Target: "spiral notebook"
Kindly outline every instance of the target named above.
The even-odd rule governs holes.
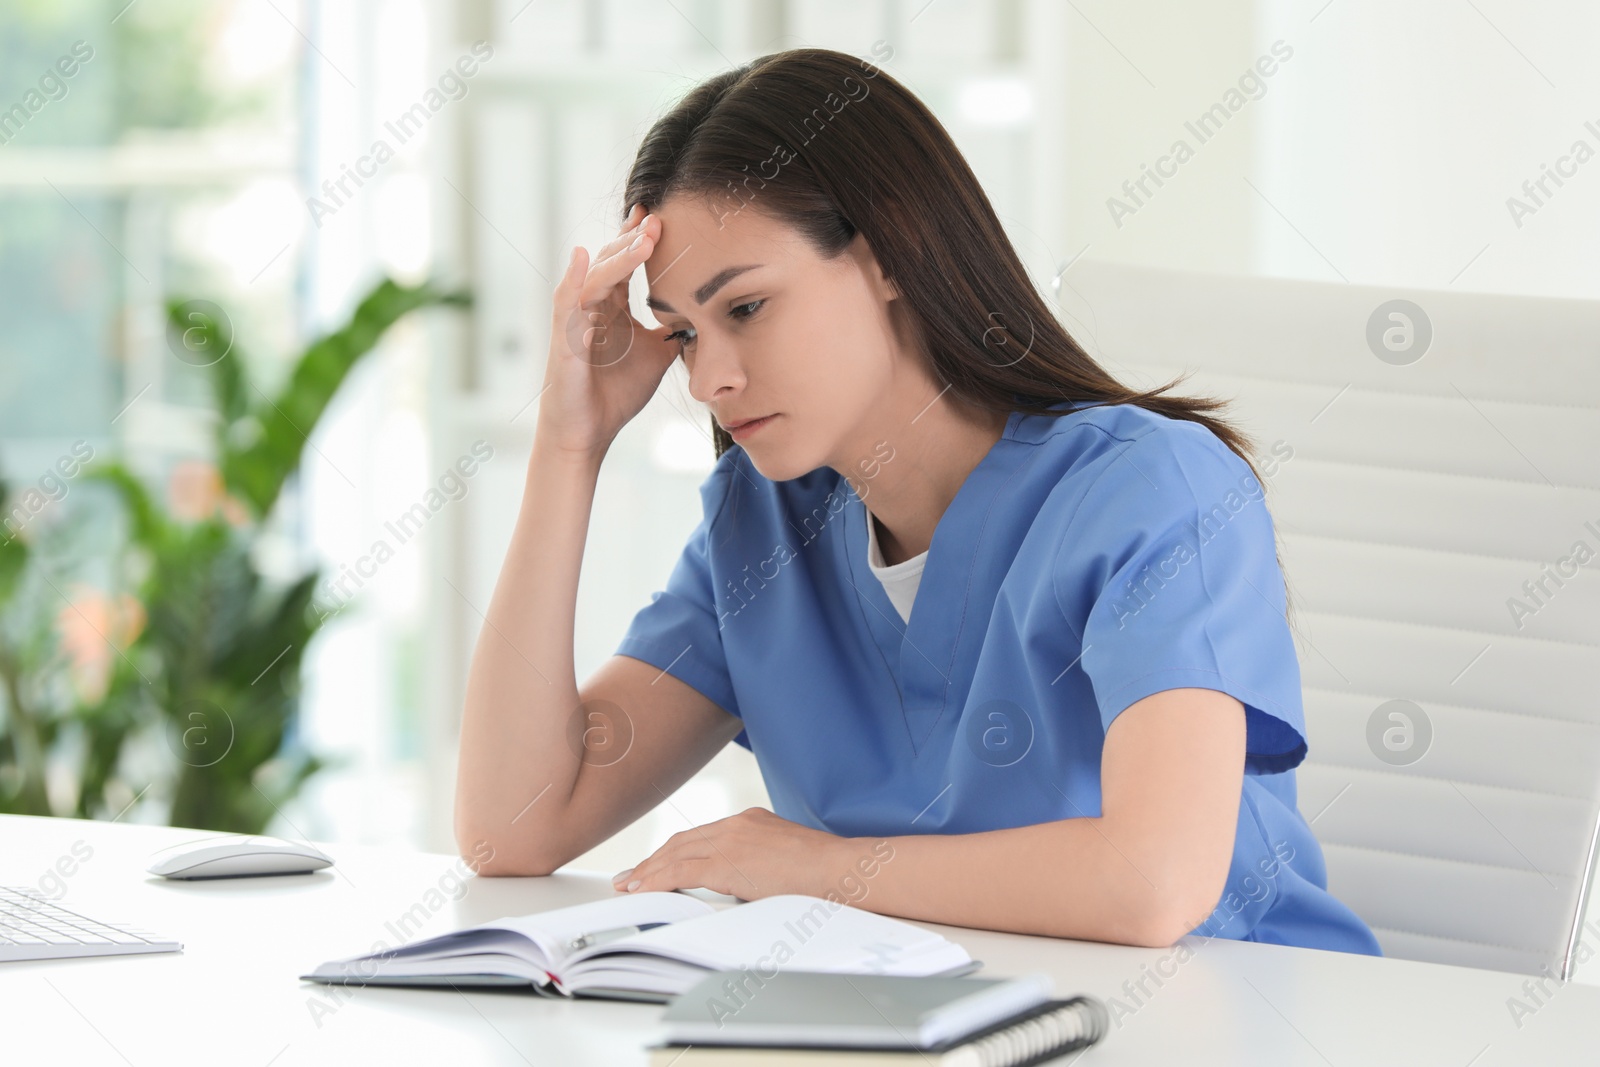
[[[712,971],[796,969],[851,974],[962,976],[982,967],[958,944],[914,924],[822,898],[797,894],[776,895],[719,909],[701,899],[678,892],[641,892],[500,920],[377,953],[329,961],[303,978],[327,984],[457,987],[522,985],[548,997],[593,997],[666,1003]],[[622,929],[651,924],[657,928],[615,936]]]
[[[713,972],[672,1002],[663,1014],[664,1040],[648,1047],[651,1067],[803,1067],[825,1063],[830,1067],[877,1067],[901,1063],[926,1067],[1029,1067],[1097,1043],[1108,1031],[1109,1015],[1102,1001],[1090,996],[1054,997],[1049,976],[1040,972],[1009,979],[908,977],[784,971],[758,981],[738,972]]]

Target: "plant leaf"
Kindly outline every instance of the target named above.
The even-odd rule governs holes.
[[[465,293],[443,291],[428,283],[408,288],[386,278],[368,293],[345,326],[313,342],[301,356],[285,388],[272,399],[255,389],[259,401],[250,408],[261,429],[258,438],[243,447],[224,444],[221,465],[225,484],[247,502],[259,516],[271,511],[283,484],[299,463],[310,433],[351,369],[398,319],[413,310],[430,305],[466,306],[471,300]]]
[[[85,470],[81,477],[106,484],[114,489],[124,504],[130,524],[132,537],[138,543],[152,550],[159,550],[166,541],[168,524],[142,480],[120,461],[108,461]]]
[[[18,537],[14,536],[8,540],[0,541],[0,606],[7,604],[14,593],[21,575],[25,567],[29,552],[27,544]]]

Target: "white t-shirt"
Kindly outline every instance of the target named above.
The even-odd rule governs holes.
[[[904,621],[908,622],[928,552],[926,551],[892,566],[886,566],[876,537],[876,522],[869,512],[863,509],[868,527],[868,560],[870,570],[883,586],[889,598]]]

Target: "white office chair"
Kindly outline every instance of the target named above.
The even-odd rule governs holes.
[[[1197,371],[1175,391],[1224,395],[1263,453],[1292,449],[1268,482],[1300,654],[1310,754],[1298,773],[1300,807],[1325,849],[1330,890],[1365,919],[1389,956],[1570,977],[1575,959],[1600,951],[1600,923],[1583,924],[1600,822],[1600,302],[1192,274],[1084,260],[1067,270],[1058,289],[1064,319],[1081,343],[1121,380],[1148,389],[1191,367]],[[1576,553],[1595,555],[1587,567],[1561,560]],[[1423,309],[1382,307],[1399,298]]]

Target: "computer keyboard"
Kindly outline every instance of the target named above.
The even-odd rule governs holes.
[[[94,920],[53,903],[35,890],[15,887],[0,887],[0,962],[143,953],[182,951],[182,943],[120,925],[113,925]]]

